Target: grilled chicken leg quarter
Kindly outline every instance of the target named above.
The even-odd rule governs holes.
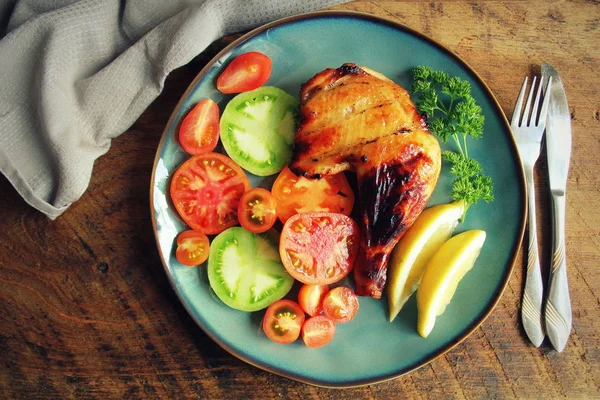
[[[348,170],[356,172],[359,192],[360,223],[362,234],[361,253],[354,267],[357,295],[380,298],[386,282],[388,258],[394,246],[423,210],[437,182],[441,164],[441,153],[438,141],[428,130],[424,121],[411,101],[407,91],[381,74],[353,64],[345,64],[338,69],[327,69],[317,74],[302,86],[300,96],[300,122],[296,134],[293,158],[289,168],[297,174],[314,179]]]

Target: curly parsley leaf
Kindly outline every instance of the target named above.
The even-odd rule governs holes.
[[[454,182],[451,194],[454,200],[458,201],[463,199],[468,206],[473,204],[480,199],[490,203],[494,198],[492,192],[492,182],[489,176],[480,174],[470,177],[459,177]]]
[[[471,93],[471,88],[468,82],[457,77],[453,77],[442,83],[442,87],[441,88],[442,92],[452,98],[465,98],[470,97]]]
[[[455,152],[449,151],[443,152],[443,158],[448,161],[452,163],[451,173],[459,178],[468,178],[482,173],[483,169],[480,164],[476,160],[471,158],[467,158],[460,154]]]
[[[469,157],[467,143],[467,137],[477,139],[482,137],[485,120],[481,109],[471,94],[471,87],[469,82],[458,77],[452,77],[442,71],[438,71],[426,66],[418,66],[413,69],[413,92],[419,95],[416,105],[419,112],[426,113],[429,130],[443,142],[453,139],[458,151],[447,151],[443,153],[444,160],[452,164],[450,172],[455,176],[451,193],[455,201],[465,200],[465,211],[463,215],[463,221],[468,207],[480,200],[488,202],[493,201],[493,183],[491,178],[483,174],[483,169],[477,160]]]

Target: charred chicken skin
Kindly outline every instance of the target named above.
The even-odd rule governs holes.
[[[424,208],[437,182],[441,164],[441,153],[438,141],[427,129],[426,124],[412,102],[407,91],[381,74],[353,64],[345,64],[339,68],[323,70],[302,86],[300,96],[300,122],[296,133],[294,152],[290,168],[297,174],[314,179],[348,170],[357,174],[361,233],[361,251],[354,268],[356,291],[359,295],[380,298],[387,278],[387,264],[391,251],[403,234],[412,224]]]

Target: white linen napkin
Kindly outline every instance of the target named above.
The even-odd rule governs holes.
[[[61,214],[84,193],[88,185],[95,159],[108,151],[112,139],[129,128],[162,90],[166,76],[174,69],[186,64],[219,37],[249,29],[282,17],[326,7],[343,2],[327,0],[45,0],[9,0],[0,5],[0,170],[28,203],[53,219]]]

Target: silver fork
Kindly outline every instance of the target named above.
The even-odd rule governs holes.
[[[519,94],[512,118],[511,125],[514,138],[516,142],[526,178],[528,213],[528,223],[529,243],[525,287],[521,307],[521,315],[524,328],[531,341],[536,347],[540,346],[544,338],[542,318],[542,307],[543,289],[538,249],[535,192],[533,172],[535,164],[540,155],[541,143],[545,127],[549,100],[549,96],[545,96],[540,110],[539,106],[541,101],[544,78],[543,75],[538,85],[533,107],[530,106],[534,95],[537,78],[534,77],[527,99],[524,110],[522,108],[528,80],[526,77]],[[546,85],[548,94],[551,87],[551,77]]]

